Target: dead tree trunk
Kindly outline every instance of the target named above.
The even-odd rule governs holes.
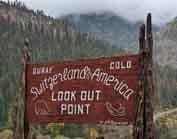
[[[141,68],[139,77],[139,91],[138,89],[139,94],[138,98],[137,111],[136,118],[133,131],[133,138],[136,139],[154,139],[154,128],[153,115],[152,98],[154,93],[153,76],[153,44],[152,31],[151,14],[148,14],[147,19],[147,21],[146,28],[145,25],[143,25],[141,26],[139,36],[139,43],[140,49],[139,53],[140,57],[140,68]]]
[[[15,110],[16,112],[16,116],[14,120],[14,130],[13,139],[30,139],[30,128],[29,124],[26,119],[26,91],[27,87],[26,80],[27,82],[26,75],[27,63],[31,62],[30,61],[30,56],[28,50],[29,42],[26,38],[25,43],[25,45],[23,49],[22,66],[23,69],[21,82],[21,86],[19,95],[17,95],[16,102]]]

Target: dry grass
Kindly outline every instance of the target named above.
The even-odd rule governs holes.
[[[0,139],[12,139],[13,132],[10,130],[5,130],[1,132],[0,133]]]

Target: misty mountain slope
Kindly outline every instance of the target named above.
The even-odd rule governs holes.
[[[174,19],[174,20],[168,23],[168,24],[161,28],[161,30],[156,34],[155,39],[155,53],[156,59],[158,62],[160,64],[164,66],[165,65],[172,66],[173,68],[177,68],[177,18]]]
[[[141,22],[136,23],[130,22],[125,19],[110,12],[104,12],[102,13],[97,13],[99,14],[94,13],[77,15],[71,15],[64,17],[63,18],[67,20],[70,24],[72,24],[75,28],[83,33],[87,33],[91,36],[93,36],[97,39],[101,40],[105,40],[109,42],[113,45],[119,48],[125,49],[129,51],[137,48],[133,48],[131,47],[135,47],[135,43],[138,39],[138,31],[141,24]],[[155,32],[156,31],[159,29],[158,27],[154,26],[153,28]]]
[[[26,8],[26,7],[17,2],[11,5],[5,3],[0,3],[0,105],[0,127],[4,126],[8,123],[12,124],[12,114],[14,109],[15,97],[19,92],[20,90],[21,65],[22,49],[24,45],[24,39],[27,37],[30,41],[30,46],[29,50],[31,54],[31,58],[32,62],[38,62],[55,60],[72,59],[89,58],[110,56],[114,55],[118,55],[124,52],[112,46],[108,43],[103,41],[92,40],[83,36],[62,20],[56,20],[50,17],[45,16],[42,12],[39,11],[35,12]]]
[[[105,13],[101,14],[91,14],[75,15],[71,15],[67,17],[65,17],[69,22],[69,23],[73,24],[76,29],[81,31],[83,33],[88,33],[92,36],[93,36],[97,39],[109,41],[112,44],[120,48],[125,48],[130,47],[131,43],[134,41],[135,41],[137,34],[137,28],[139,27],[133,24],[132,24],[125,20],[120,17],[116,16],[111,13]]]
[[[141,24],[141,22],[137,23],[133,23],[126,20],[120,17],[108,12],[105,12],[101,13],[97,13],[99,14],[94,13],[77,15],[69,15],[62,18],[66,20],[79,31],[85,35],[96,40],[105,40],[109,42],[113,45],[119,48],[125,49],[126,51],[133,52],[137,52],[138,48],[138,36],[139,28]],[[154,44],[154,52],[155,61],[159,64],[163,66],[171,66],[175,68],[177,68],[177,18],[172,21],[167,24],[167,25],[159,27],[154,25],[153,24]]]
[[[23,5],[16,3],[12,5],[6,4],[5,5],[0,3],[0,72],[0,127],[13,128],[14,116],[15,95],[19,93],[20,89],[21,73],[22,69],[21,64],[22,49],[24,44],[24,40],[27,36],[30,41],[30,47],[29,49],[31,54],[32,62],[59,60],[87,58],[91,58],[118,55],[126,52],[111,46],[108,41],[97,40],[96,38],[92,38],[92,35],[86,34],[81,34],[66,22],[63,20],[57,20],[47,16],[41,11],[36,12],[28,9]],[[175,70],[170,67],[155,66],[155,72],[156,91],[154,105],[155,111],[162,110],[165,108],[177,106],[176,81],[177,74]],[[73,124],[64,126],[63,132],[62,133],[66,136],[76,137],[77,136],[82,136],[84,130],[88,129],[87,125],[84,127]],[[116,135],[112,136],[107,137],[113,139],[121,138],[130,138],[129,129],[122,128],[115,129],[111,125],[109,130],[103,130],[104,128],[98,127],[98,132],[100,129],[104,133],[111,132],[115,131]],[[39,125],[37,128],[34,127],[35,132],[45,133],[49,134],[49,130],[44,127]],[[74,20],[78,21],[78,17]],[[124,22],[122,22],[122,26],[124,26]],[[91,125],[92,128],[96,126]],[[115,30],[111,27],[112,31]]]
[[[70,24],[83,33],[90,32],[86,34],[92,36],[95,36],[94,40],[95,39],[104,39],[118,47],[120,47],[129,51],[133,52],[137,52],[138,48],[138,34],[141,23],[131,23],[116,16],[110,16],[110,14],[103,13],[105,14],[90,14],[76,15],[72,15],[65,17]],[[160,63],[161,59],[158,59],[159,55],[163,57],[164,54],[159,51],[156,49],[157,47],[156,43],[158,43],[157,36],[159,29],[159,27],[155,26],[153,26],[154,42],[154,49],[155,54],[155,58],[156,62],[154,64],[154,80],[155,85],[154,110],[157,111],[167,109],[171,107],[176,107],[177,105],[177,97],[176,93],[177,89],[176,90],[177,78],[177,70],[173,68],[173,65],[159,65],[156,63]],[[161,44],[159,48],[163,48],[161,46]],[[110,36],[108,35],[111,34]]]

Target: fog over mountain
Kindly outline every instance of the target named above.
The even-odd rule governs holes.
[[[119,0],[51,0],[53,1],[47,0],[20,0],[23,2],[30,8],[35,9],[40,9],[45,11],[48,15],[56,17],[69,14],[83,13],[98,12],[106,11],[113,12],[131,21],[135,21],[144,20],[145,15],[150,11],[153,15],[153,22],[156,24],[163,24],[170,21],[171,20],[175,17],[177,16],[177,1],[175,0],[123,0],[125,1]],[[16,1],[14,0],[10,0],[11,1]],[[4,1],[8,1],[8,0],[4,0]]]

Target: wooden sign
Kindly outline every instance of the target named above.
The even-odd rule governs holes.
[[[27,120],[31,123],[45,123],[54,122],[77,123],[94,123],[126,125],[134,122],[135,116],[135,100],[137,92],[138,83],[139,67],[139,55],[130,55],[128,56],[121,56],[109,58],[104,58],[87,60],[69,61],[51,63],[43,64],[27,64],[27,95],[26,114]]]

